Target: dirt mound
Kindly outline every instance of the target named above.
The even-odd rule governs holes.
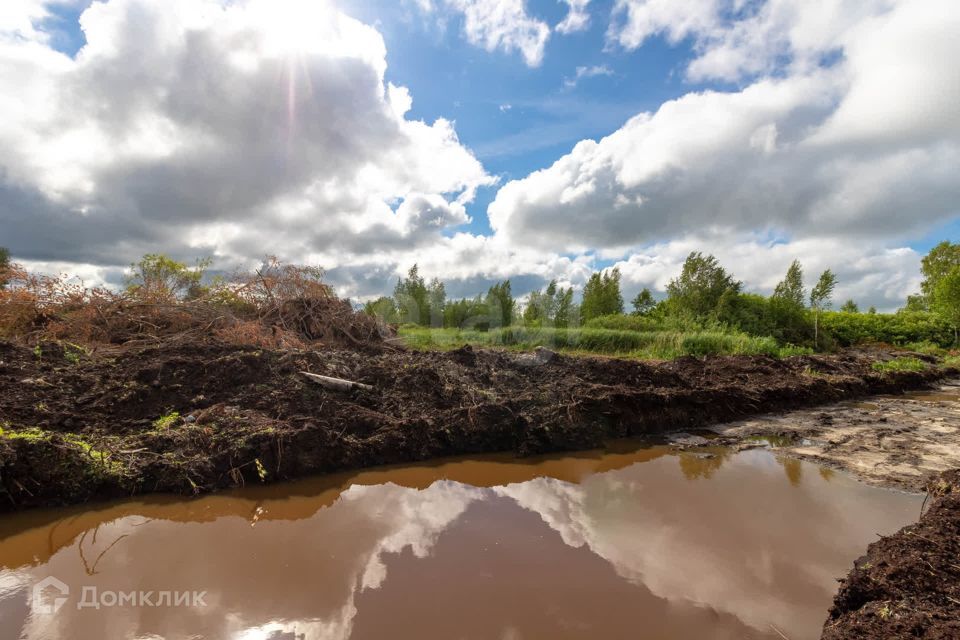
[[[945,473],[930,484],[929,497],[933,503],[917,524],[906,527],[897,533],[871,544],[866,555],[856,561],[854,568],[841,585],[822,635],[824,640],[915,638],[944,640],[960,638],[960,469]]]
[[[781,360],[765,357],[685,358],[662,364],[603,358],[569,357],[534,358],[467,347],[445,354],[376,349],[265,349],[233,346],[206,337],[195,341],[166,341],[155,347],[116,347],[91,353],[74,351],[70,344],[42,343],[33,349],[0,340],[0,428],[0,509],[75,502],[98,497],[155,491],[194,493],[250,482],[267,482],[320,472],[478,452],[513,451],[520,455],[597,447],[607,439],[697,427],[761,413],[923,385],[942,374],[935,368],[919,373],[879,374],[871,370],[871,359],[860,355],[797,357]],[[311,383],[299,372],[304,371],[370,384],[373,390],[333,391]]]

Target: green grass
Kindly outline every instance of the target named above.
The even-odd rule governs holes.
[[[53,432],[47,431],[39,427],[30,427],[14,429],[9,422],[2,422],[0,426],[0,439],[5,439],[9,441],[20,441],[33,444],[50,443],[55,437],[66,446],[73,449],[81,454],[81,458],[96,475],[109,475],[118,476],[123,474],[124,466],[113,458],[111,453],[97,449],[78,434]]]
[[[783,356],[810,352],[796,347],[779,347],[773,339],[768,337],[755,337],[744,334],[712,331],[639,331],[592,328],[571,329],[520,327],[510,327],[488,331],[402,327],[399,334],[411,348],[427,350],[448,350],[467,344],[485,347],[497,347],[520,350],[528,350],[541,346],[561,351],[634,357],[652,359],[670,359],[682,356],[725,355],[737,354]]]
[[[946,354],[947,350],[932,342],[928,341],[908,343],[901,346],[906,350],[927,355],[938,356]]]
[[[884,362],[876,362],[872,364],[872,370],[883,373],[891,372],[925,371],[929,366],[924,362],[916,358],[908,357],[900,357]]]
[[[943,358],[941,362],[941,367],[946,368],[951,368],[960,369],[960,355],[948,355]]]

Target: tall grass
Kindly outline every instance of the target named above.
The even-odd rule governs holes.
[[[773,338],[712,331],[638,331],[592,328],[571,329],[557,328],[509,327],[484,332],[468,330],[402,327],[399,334],[410,347],[420,349],[451,349],[467,344],[480,346],[527,350],[540,346],[558,350],[657,359],[670,359],[682,356],[727,355],[740,354],[782,356],[810,352],[796,347],[780,348]]]

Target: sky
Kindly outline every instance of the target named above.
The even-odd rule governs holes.
[[[960,4],[953,0],[104,0],[1,0],[0,16],[0,244],[31,269],[75,274],[91,284],[119,284],[126,266],[150,251],[188,260],[210,255],[217,270],[248,269],[273,254],[288,262],[320,264],[340,293],[360,302],[387,293],[414,262],[425,276],[442,278],[451,296],[471,296],[508,277],[521,295],[553,279],[579,289],[594,270],[619,267],[627,300],[644,286],[660,295],[692,250],[712,253],[750,290],[769,293],[795,258],[803,262],[808,287],[826,267],[838,274],[837,302],[851,298],[865,308],[894,309],[919,288],[921,256],[935,243],[960,238],[960,38]]]

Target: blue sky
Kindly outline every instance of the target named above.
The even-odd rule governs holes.
[[[461,35],[463,18],[455,15],[442,27],[400,2],[385,0],[356,0],[345,4],[359,18],[376,25],[387,41],[388,80],[410,88],[415,101],[409,117],[431,121],[441,117],[455,120],[461,141],[474,151],[490,172],[507,181],[548,166],[581,139],[605,137],[638,112],[654,110],[663,102],[696,88],[683,79],[682,67],[690,52],[690,41],[670,45],[658,37],[639,51],[627,52],[606,46],[607,21],[592,19],[587,30],[550,38],[542,65],[529,68],[515,52],[486,51],[466,42]],[[496,193],[496,187],[484,188],[469,208],[473,223],[467,228],[476,233],[489,233],[485,209]],[[527,3],[528,13],[550,24],[558,24],[566,14],[566,6],[555,0],[534,0]],[[605,67],[611,74],[583,78],[572,88],[565,83],[575,77],[577,67]],[[590,4],[591,15],[609,15],[613,1],[598,1]]]
[[[960,159],[959,81],[952,65],[960,8],[949,0],[751,0],[575,0],[589,15],[588,28],[560,33],[569,5],[553,0],[105,0],[83,17],[96,41],[88,44],[77,20],[90,6],[89,0],[16,0],[24,15],[0,15],[0,82],[9,82],[0,98],[0,219],[15,257],[38,269],[71,270],[109,282],[132,257],[151,249],[179,256],[212,255],[223,269],[249,264],[267,251],[324,265],[343,293],[362,300],[381,293],[413,263],[466,296],[508,276],[528,290],[553,278],[578,288],[595,268],[620,267],[628,295],[645,286],[661,292],[691,249],[712,252],[753,290],[769,291],[793,258],[803,261],[811,275],[829,266],[841,275],[840,296],[893,309],[918,286],[921,254],[942,240],[959,238]],[[386,84],[407,88],[413,107],[397,119]],[[311,81],[282,94],[293,73],[276,56],[287,56]],[[85,54],[64,65],[44,55],[47,48],[74,56],[87,43]],[[526,47],[536,25],[550,35],[542,49]],[[303,122],[282,124],[283,100]],[[246,61],[235,67],[238,46]],[[455,135],[437,119],[452,121]]]

